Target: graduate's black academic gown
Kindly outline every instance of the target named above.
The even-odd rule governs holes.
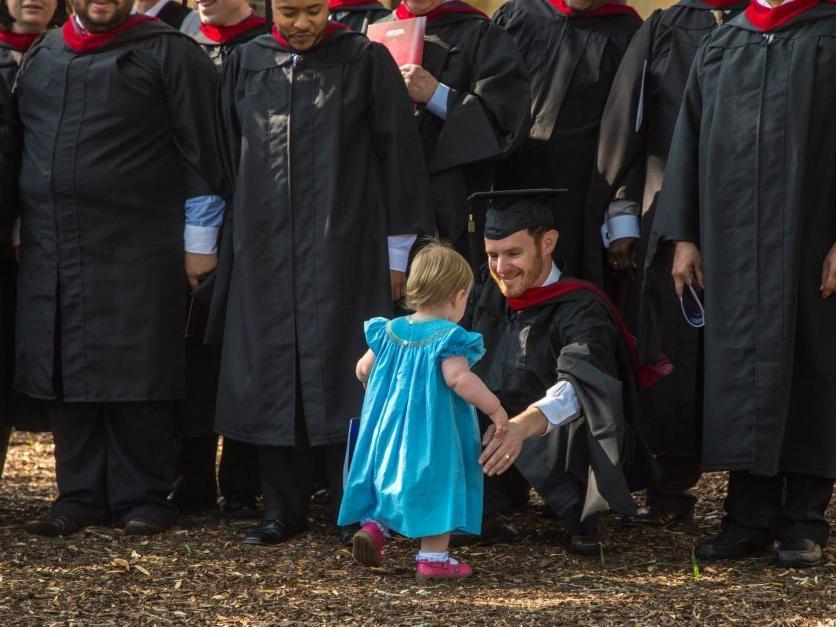
[[[239,46],[264,33],[267,28],[263,25],[255,25],[254,27],[222,43],[214,41],[210,39],[200,31],[194,34],[193,37],[212,61],[216,68],[220,71],[227,57]]]
[[[596,169],[590,187],[587,211],[592,217],[584,235],[584,275],[602,285],[605,250],[601,246],[600,225],[604,222],[608,205],[617,198],[634,202],[641,208],[642,240],[639,266],[643,265],[646,242],[652,227],[657,195],[661,187],[674,127],[691,65],[699,45],[706,35],[746,7],[746,1],[722,11],[697,0],[682,0],[668,9],[655,11],[634,36],[626,52],[613,82],[602,119]],[[655,451],[662,454],[689,457],[698,456],[700,451],[699,406],[700,334],[684,320],[670,276],[664,276],[658,288],[665,291],[665,332],[662,350],[675,366],[674,372],[644,392],[641,423]]]
[[[49,431],[49,420],[41,404],[18,393],[13,390],[15,352],[14,348],[16,305],[17,265],[11,247],[11,231],[19,209],[16,194],[19,159],[19,123],[14,112],[11,95],[21,56],[4,42],[0,41],[0,124],[0,428],[13,426],[17,429],[31,431]]]
[[[369,25],[386,17],[390,12],[384,5],[376,1],[371,1],[364,4],[349,6],[338,6],[331,8],[330,19],[336,22],[344,24],[352,30],[358,32],[365,33]]]
[[[77,402],[168,400],[183,397],[183,243],[184,205],[186,198],[217,193],[213,184],[222,179],[221,168],[215,166],[217,139],[214,132],[217,72],[198,46],[189,38],[158,22],[150,21],[133,26],[90,54],[77,54],[66,46],[60,30],[49,31],[30,51],[19,75],[17,97],[24,143],[20,189],[22,205],[21,258],[19,284],[16,387],[33,397]]]
[[[349,418],[359,415],[364,391],[353,376],[356,360],[366,351],[362,322],[373,316],[392,314],[387,235],[432,232],[426,193],[426,177],[411,108],[401,75],[385,48],[343,27],[311,51],[295,56],[270,35],[263,35],[235,50],[224,65],[221,97],[224,130],[235,192],[226,218],[219,270],[210,318],[210,341],[224,330],[217,417],[218,432],[237,440],[261,445],[294,446],[296,394],[300,388],[309,442],[314,446],[345,442]]]
[[[709,36],[699,50],[689,77],[670,152],[663,188],[659,198],[649,254],[658,278],[646,280],[646,289],[661,284],[661,277],[670,273],[670,258],[652,257],[664,241],[682,240],[696,243],[702,251],[705,276],[705,400],[702,467],[707,470],[738,470],[766,476],[786,472],[836,478],[836,361],[832,358],[836,339],[836,298],[822,300],[819,290],[823,260],[836,239],[836,179],[828,174],[836,167],[836,121],[832,109],[836,98],[836,6],[823,3],[770,34],[758,32],[742,13]],[[658,345],[659,337],[644,333],[644,350],[651,354]]]
[[[632,427],[638,408],[637,389],[627,346],[620,336],[611,312],[597,296],[587,291],[575,291],[515,314],[509,310],[506,300],[492,280],[487,279],[474,310],[472,328],[484,335],[486,354],[473,368],[498,397],[510,416],[517,415],[545,396],[546,391],[560,379],[571,382],[583,407],[583,417],[542,437],[528,440],[515,466],[557,514],[564,515],[579,502],[583,503],[583,517],[610,509],[627,514],[634,513],[636,507],[629,492],[648,486],[654,477],[652,455]]]
[[[170,26],[175,29],[179,30],[185,18],[192,10],[177,0],[169,0],[157,15],[157,19]]]
[[[582,276],[583,232],[589,219],[584,210],[590,178],[594,167],[600,120],[610,87],[628,43],[642,21],[633,15],[586,16],[582,14],[567,16],[558,11],[546,0],[511,0],[498,10],[492,19],[512,36],[522,55],[531,78],[532,99],[530,135],[522,146],[497,169],[497,187],[509,189],[550,187],[565,188],[569,191],[561,200],[559,213],[556,217],[561,236],[554,257],[561,259],[566,270],[576,276]],[[599,251],[602,240],[593,243]]]
[[[467,198],[470,193],[492,189],[493,180],[493,161],[509,154],[524,138],[529,126],[530,83],[527,74],[513,41],[505,32],[479,14],[461,13],[447,13],[427,22],[422,66],[438,80],[450,87],[447,120],[441,120],[420,104],[415,113],[430,178],[431,200],[441,236],[456,243],[464,235],[467,224]]]

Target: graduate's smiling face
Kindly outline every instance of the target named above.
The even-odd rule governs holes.
[[[314,46],[321,39],[328,22],[328,8],[326,0],[272,0],[273,4],[274,25],[294,50],[304,51]]]
[[[89,33],[98,33],[110,31],[120,25],[128,19],[133,5],[133,0],[70,0],[70,4],[84,27]]]
[[[197,0],[195,3],[199,13],[201,23],[217,26],[231,26],[237,24],[248,17],[252,11],[247,0]]]
[[[407,9],[414,14],[419,15],[424,15],[444,4],[445,0],[403,0],[403,4],[406,5]]]
[[[503,239],[495,240],[486,238],[485,243],[489,269],[492,277],[505,297],[518,297],[530,288],[542,285],[548,277],[551,270],[551,256],[558,239],[558,231],[551,229],[533,235],[527,230],[521,230]]]
[[[20,33],[39,33],[45,31],[55,12],[57,5],[57,0],[8,0],[8,8],[9,12],[15,21],[12,26],[12,31]]]

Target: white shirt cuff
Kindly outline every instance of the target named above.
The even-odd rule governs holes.
[[[12,246],[16,247],[20,246],[21,240],[21,232],[20,234],[21,226],[21,222],[20,218],[16,218],[13,227],[11,237],[12,235]]]
[[[610,243],[618,239],[627,238],[640,238],[640,220],[638,216],[632,215],[621,215],[612,218],[605,223],[601,228],[602,240],[605,248],[609,248]]]
[[[548,389],[544,398],[532,405],[541,411],[548,421],[547,428],[543,435],[547,434],[579,417],[582,407],[572,384],[566,380],[561,380]]]
[[[184,230],[184,239],[185,251],[189,253],[211,254],[217,254],[217,242],[219,231],[219,227],[205,227],[186,224]]]
[[[389,266],[390,270],[402,272],[406,272],[408,264],[410,252],[417,238],[417,235],[396,235],[394,236],[388,236],[388,246]]]

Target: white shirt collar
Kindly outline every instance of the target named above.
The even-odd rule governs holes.
[[[769,9],[770,9],[777,8],[772,6],[765,0],[756,0],[756,2],[760,5]],[[796,0],[785,0],[781,3],[784,4],[788,4]],[[780,6],[782,5],[778,5],[776,6]]]
[[[149,17],[157,17],[159,13],[163,8],[170,0],[158,0],[158,2],[154,5],[147,11],[143,14]],[[132,8],[132,13],[136,14],[136,8]]]
[[[553,284],[559,281],[561,276],[561,272],[552,260],[551,270],[547,278],[541,287],[545,287]]]

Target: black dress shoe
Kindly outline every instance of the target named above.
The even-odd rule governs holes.
[[[823,562],[822,557],[822,547],[810,539],[801,538],[785,541],[780,544],[776,562],[778,566],[794,568],[805,568],[819,565]]]
[[[221,503],[220,508],[221,515],[225,518],[238,519],[257,519],[262,515],[258,508],[257,500],[255,498],[247,499],[240,499],[233,497],[231,498],[224,498]]]
[[[76,533],[82,529],[84,525],[74,519],[64,516],[51,516],[43,518],[25,522],[24,527],[27,533],[48,537],[52,537],[67,536]]]
[[[360,528],[360,524],[353,524],[351,525],[338,527],[338,536],[340,544],[347,547],[353,546],[353,536]]]
[[[773,543],[767,532],[750,531],[734,527],[727,527],[712,539],[698,543],[693,551],[697,558],[705,560],[737,559],[761,552]]]
[[[599,556],[601,551],[601,539],[600,534],[597,530],[590,533],[584,534],[572,534],[568,548],[569,552],[576,555],[588,557],[592,557]]]
[[[627,526],[646,527],[664,527],[693,522],[693,510],[687,513],[668,510],[659,507],[648,506],[638,508],[636,515],[626,515],[622,517],[622,523]]]
[[[149,536],[157,534],[168,528],[169,526],[153,520],[142,518],[135,518],[130,520],[126,523],[124,532],[126,536]]]
[[[243,539],[243,544],[262,545],[271,545],[280,543],[285,541],[293,536],[303,532],[307,529],[307,525],[292,525],[280,520],[266,520],[256,527],[250,530]]]

